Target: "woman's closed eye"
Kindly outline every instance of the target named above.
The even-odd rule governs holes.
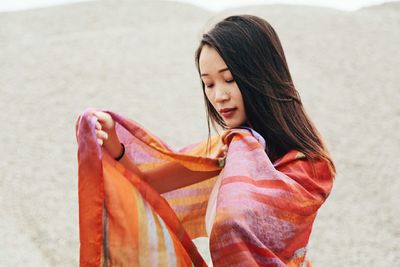
[[[215,85],[211,84],[206,84],[204,85],[208,88],[211,88]],[[231,83],[235,81],[236,80],[232,79],[231,80],[227,80],[224,82],[228,83]]]

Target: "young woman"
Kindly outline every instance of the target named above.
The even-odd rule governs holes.
[[[202,86],[209,120],[208,128],[217,124],[227,131],[221,136],[224,144],[214,156],[227,159],[224,169],[198,171],[173,160],[153,168],[138,168],[137,163],[125,153],[125,147],[118,137],[112,113],[100,111],[92,113],[97,119],[95,132],[97,141],[111,157],[118,161],[128,170],[142,179],[160,194],[197,184],[214,177],[212,190],[208,190],[205,229],[210,239],[210,248],[214,266],[232,266],[236,264],[243,266],[305,266],[309,264],[306,258],[306,248],[315,214],[330,192],[335,171],[334,165],[319,133],[305,112],[298,93],[293,83],[279,38],[270,24],[261,18],[249,15],[229,16],[216,24],[208,33],[204,34],[195,55],[195,60]],[[251,133],[249,138],[244,132]]]

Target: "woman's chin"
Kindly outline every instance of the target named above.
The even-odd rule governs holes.
[[[245,127],[249,127],[249,124],[246,122],[230,120],[228,121],[226,120],[224,121],[227,128],[232,128]]]
[[[238,123],[229,123],[225,122],[225,123],[227,127],[227,128],[232,129],[230,128],[235,128],[240,127],[240,124]]]

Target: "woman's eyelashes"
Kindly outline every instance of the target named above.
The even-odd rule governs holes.
[[[211,88],[215,85],[211,84],[206,84],[205,82],[205,86],[208,88]],[[232,79],[230,80],[225,80],[226,83],[232,83],[236,80]]]

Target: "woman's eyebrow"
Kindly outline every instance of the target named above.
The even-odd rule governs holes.
[[[218,71],[218,73],[219,73],[229,70],[227,67],[225,68],[224,68]],[[207,76],[210,74],[201,74],[201,78],[203,76]]]

